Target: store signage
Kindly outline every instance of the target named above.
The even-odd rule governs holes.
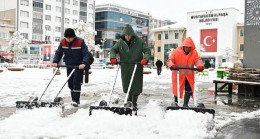
[[[207,13],[203,14],[193,15],[191,17],[192,20],[199,20],[200,23],[210,22],[214,22],[219,21],[219,18],[222,17],[227,17],[228,15],[228,13],[227,12],[223,12],[221,13]]]
[[[134,16],[138,16],[138,13],[133,11],[121,9],[119,9],[119,13],[120,11],[121,13],[130,15]]]

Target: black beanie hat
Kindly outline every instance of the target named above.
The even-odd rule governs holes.
[[[65,38],[76,37],[75,32],[72,28],[67,28],[64,33],[64,36]]]

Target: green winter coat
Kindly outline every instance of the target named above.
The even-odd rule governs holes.
[[[111,48],[110,54],[110,58],[116,58],[117,54],[119,55],[120,59],[120,61],[128,62],[130,62],[128,63],[121,63],[121,76],[123,89],[124,93],[127,93],[128,88],[134,68],[134,64],[128,64],[133,63],[139,62],[143,59],[149,60],[151,53],[150,49],[147,46],[143,40],[136,36],[131,26],[127,25],[124,29],[121,37],[117,43]],[[143,66],[139,64],[137,66],[131,89],[129,94],[130,96],[134,95],[138,95],[142,93],[143,83]],[[133,35],[132,36],[131,43],[129,47],[123,39],[123,36],[127,34]]]

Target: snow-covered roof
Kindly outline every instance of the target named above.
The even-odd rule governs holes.
[[[175,24],[169,25],[157,28],[152,29],[153,32],[159,31],[163,31],[174,30],[186,29],[186,24],[184,23],[177,23]]]

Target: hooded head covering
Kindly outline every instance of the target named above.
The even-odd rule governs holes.
[[[132,27],[130,26],[132,25],[127,24],[123,31],[122,36],[122,37],[128,34],[129,35],[133,35],[131,36],[136,37],[136,35]]]
[[[194,42],[193,41],[191,37],[187,37],[182,44],[181,47],[186,47],[184,46],[192,47],[191,50],[194,50],[195,48]]]
[[[71,38],[76,37],[75,32],[72,28],[67,28],[64,33],[64,37],[67,38]]]

